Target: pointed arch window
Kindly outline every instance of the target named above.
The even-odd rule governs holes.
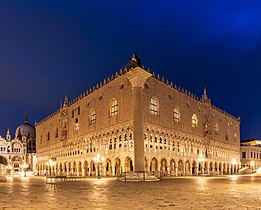
[[[110,105],[110,117],[113,117],[118,115],[119,109],[118,107],[118,103],[116,99],[112,99]]]
[[[179,108],[177,107],[175,107],[173,111],[173,116],[174,122],[179,123],[180,121],[180,115]]]
[[[198,119],[195,113],[194,115],[193,113],[192,118],[192,127],[196,128],[198,125]]]
[[[150,100],[150,112],[153,116],[154,115],[158,116],[159,114],[159,103],[156,97],[152,97]]]
[[[95,109],[91,109],[89,118],[90,122],[90,124],[95,124],[96,122],[96,113]]]
[[[215,134],[218,134],[219,132],[219,126],[217,122],[214,127]]]
[[[55,138],[58,138],[58,128],[56,128],[55,131]]]
[[[79,122],[78,118],[76,118],[74,124],[74,131],[78,131],[79,129]]]

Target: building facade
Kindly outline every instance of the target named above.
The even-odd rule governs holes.
[[[95,176],[99,173],[103,176],[113,176],[132,171],[144,171],[153,173],[160,172],[170,175],[227,174],[235,173],[240,165],[240,120],[215,107],[208,98],[205,88],[201,99],[182,88],[178,87],[162,77],[155,75],[144,68],[139,57],[135,54],[126,67],[73,100],[69,102],[67,96],[59,109],[36,125],[37,139],[37,156],[38,162],[37,169],[39,175],[58,175]]]
[[[256,169],[261,168],[261,140],[249,139],[251,140],[246,140],[242,141],[240,145],[241,157],[241,163],[242,167],[247,167],[251,169],[253,169],[253,171],[256,171]]]
[[[32,175],[36,170],[36,139],[35,130],[34,126],[30,125],[29,121],[27,116],[24,124],[19,126],[16,130],[15,134],[15,138],[11,138],[10,130],[7,131],[6,138],[0,137],[0,175],[25,175],[30,172]]]

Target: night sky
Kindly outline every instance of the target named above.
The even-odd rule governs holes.
[[[16,127],[24,122],[25,111],[29,112],[31,123],[39,121],[58,109],[61,101],[67,93],[70,101],[91,87],[114,73],[126,64],[134,52],[138,53],[146,67],[167,78],[171,81],[201,97],[204,87],[207,86],[207,93],[213,104],[237,117],[241,116],[241,139],[252,138],[261,138],[261,93],[261,1],[242,1],[238,0],[230,1],[177,1],[173,0],[167,1],[98,1],[66,1],[2,0],[0,4],[0,135],[5,137],[6,131],[9,127],[13,136]]]

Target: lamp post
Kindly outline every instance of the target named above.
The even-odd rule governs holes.
[[[8,170],[7,174],[10,175],[12,175],[11,171],[12,173],[12,167],[9,163],[7,168]]]
[[[101,155],[99,154],[98,153],[96,157],[94,157],[94,161],[97,163],[98,167],[98,177],[96,178],[100,179],[101,177],[100,176],[100,172],[102,163],[104,160],[104,158],[99,156]]]
[[[232,169],[232,175],[235,170],[235,166],[237,162],[235,158],[233,158],[231,162],[233,168]]]
[[[203,175],[203,171],[202,168],[203,168],[201,164],[203,161],[204,163],[204,158],[202,154],[201,154],[198,159],[200,167],[201,173],[201,175]]]
[[[251,162],[250,160],[250,165],[252,169],[252,173],[253,175],[253,170],[255,163],[253,160]]]

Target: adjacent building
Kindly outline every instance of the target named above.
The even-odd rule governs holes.
[[[213,105],[207,95],[206,88],[200,98],[186,90],[175,85],[164,78],[145,69],[139,57],[135,53],[127,65],[122,69],[90,89],[75,99],[69,102],[67,96],[58,110],[38,123],[36,127],[37,136],[36,140],[37,152],[37,170],[39,175],[59,175],[92,176],[100,175],[105,176],[114,176],[130,171],[155,173],[161,172],[167,175],[185,175],[214,174],[218,175],[235,173],[240,166],[240,119],[233,116],[221,110]]]
[[[30,173],[34,173],[36,170],[36,135],[34,126],[30,125],[27,115],[25,122],[16,129],[15,134],[15,138],[11,138],[10,130],[7,131],[6,138],[0,137],[0,175],[26,175],[30,170]]]
[[[246,167],[250,168],[254,171],[259,168],[261,167],[261,140],[252,139],[249,139],[241,141],[241,145],[240,149],[241,153],[241,163],[242,167]]]

